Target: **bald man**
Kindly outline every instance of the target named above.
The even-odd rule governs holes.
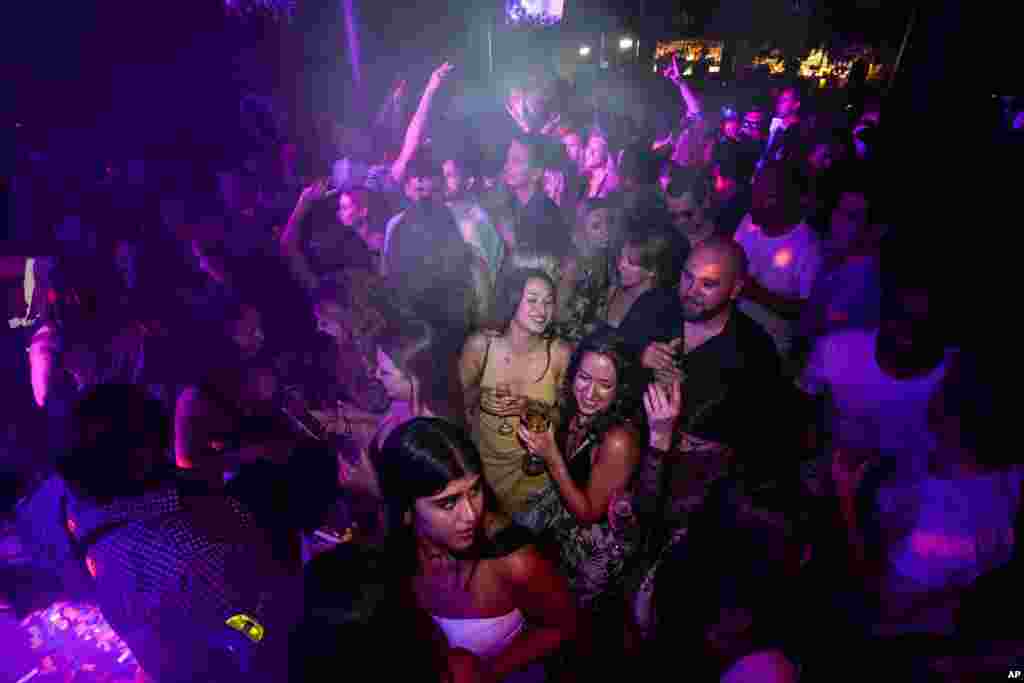
[[[753,425],[768,415],[774,389],[783,387],[780,360],[771,337],[756,323],[736,308],[736,302],[744,287],[747,275],[747,260],[742,247],[729,237],[712,237],[693,250],[687,259],[679,284],[679,315],[662,321],[661,330],[650,330],[651,337],[642,354],[642,364],[653,372],[659,383],[666,384],[681,378],[685,403],[682,422],[677,428],[699,441],[737,448],[742,437],[765,436]]]

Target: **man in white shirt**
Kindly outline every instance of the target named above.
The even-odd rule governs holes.
[[[821,243],[815,232],[800,219],[799,189],[789,167],[776,163],[765,167],[754,182],[751,213],[742,220],[735,234],[735,238],[747,255],[750,264],[749,277],[742,293],[740,308],[764,327],[773,337],[781,355],[787,358],[792,345],[793,321],[798,319],[810,294],[823,260]]]
[[[928,455],[935,449],[935,439],[928,427],[929,403],[945,375],[952,352],[946,348],[944,331],[940,325],[929,288],[923,285],[889,284],[883,292],[881,327],[874,330],[846,330],[823,337],[817,343],[799,384],[806,393],[816,396],[828,395],[830,405],[828,421],[832,445],[878,452],[895,460],[904,481],[919,479],[927,470]]]

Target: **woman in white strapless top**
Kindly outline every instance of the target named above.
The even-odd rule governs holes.
[[[533,547],[529,533],[517,526],[504,524],[487,510],[480,455],[465,431],[440,418],[420,417],[398,426],[384,442],[375,462],[381,489],[389,507],[392,559],[419,607],[426,612],[444,635],[450,652],[471,653],[482,681],[543,681],[543,660],[575,635],[577,614],[565,580]]]

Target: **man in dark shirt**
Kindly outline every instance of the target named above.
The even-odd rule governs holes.
[[[545,253],[551,253],[562,259],[569,251],[569,231],[564,222],[561,211],[543,191],[541,185],[545,163],[545,141],[535,136],[522,135],[515,138],[509,146],[504,171],[504,181],[512,192],[516,218],[515,237],[517,249],[534,250]]]
[[[680,378],[685,388],[685,423],[683,431],[700,439],[741,449],[745,439],[763,438],[765,432],[757,427],[767,424],[775,390],[783,390],[780,361],[770,337],[752,320],[736,309],[735,302],[741,291],[746,277],[746,259],[741,247],[729,238],[713,237],[694,249],[688,257],[679,285],[679,307],[677,315],[649,319],[646,328],[636,326],[625,331],[636,348],[643,344],[642,365],[653,372],[657,381],[667,383]]]
[[[73,409],[73,446],[57,459],[58,476],[50,477],[35,494],[18,508],[19,535],[33,550],[32,564],[41,573],[51,572],[63,577],[64,591],[72,597],[87,597],[96,603],[150,678],[160,682],[247,680],[270,681],[287,680],[288,638],[302,611],[302,581],[274,559],[265,536],[253,522],[248,511],[235,501],[175,472],[166,457],[171,431],[160,406],[138,389],[127,385],[104,385],[91,390]]]

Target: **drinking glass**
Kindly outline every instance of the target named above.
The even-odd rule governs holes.
[[[511,385],[503,383],[495,386],[495,399],[499,402],[512,397]],[[514,433],[514,427],[508,420],[508,416],[502,416],[497,433],[507,436]]]
[[[528,430],[534,433],[544,433],[551,427],[551,406],[543,402],[535,400],[528,400],[526,404],[523,418]],[[524,456],[523,465],[523,472],[529,476],[536,476],[545,472],[545,464],[542,458],[528,451]]]

